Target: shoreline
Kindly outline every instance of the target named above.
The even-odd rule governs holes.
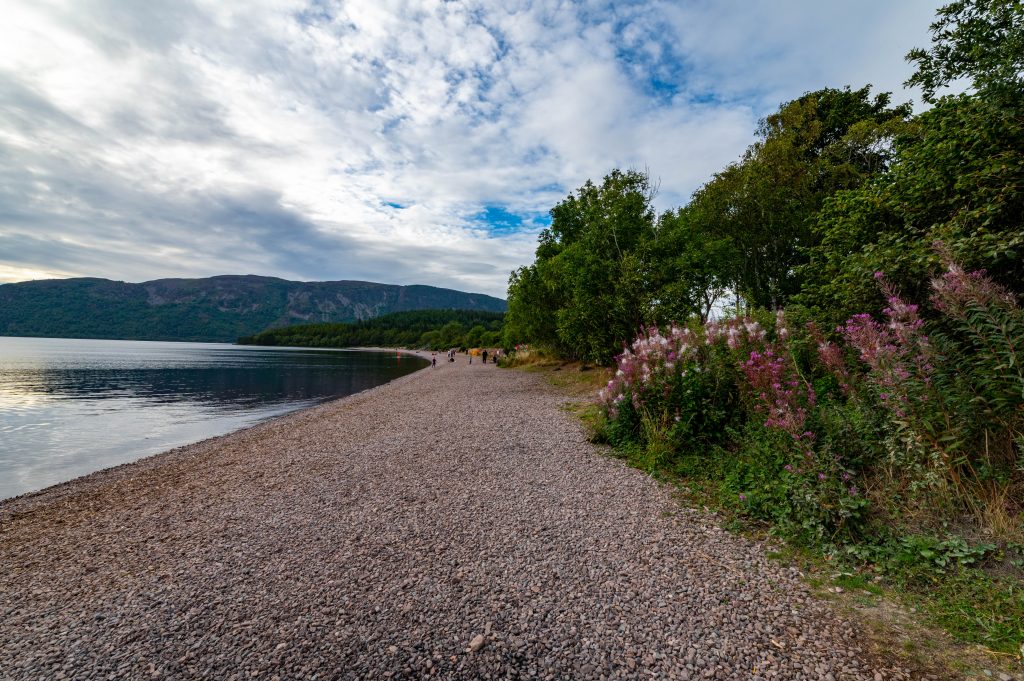
[[[208,445],[212,446],[224,439],[311,412],[322,407],[370,393],[391,384],[406,380],[430,368],[429,364],[423,368],[387,382],[355,393],[327,399],[318,403],[261,419],[256,423],[223,433],[180,445],[127,462],[107,467],[47,486],[35,491],[29,491],[12,497],[0,498],[0,525],[9,513],[8,507],[18,502],[27,502],[39,496],[52,494],[62,498],[78,491],[69,487],[86,487],[97,484],[103,484],[107,476],[116,476],[135,466],[149,466],[160,465],[160,460],[167,459],[188,449]],[[334,348],[334,350],[369,352],[393,352],[397,350],[403,354],[425,358],[429,363],[429,357],[424,357],[424,351],[390,348],[362,347]]]
[[[0,664],[11,679],[103,677],[139,679],[252,677],[307,678],[519,678],[529,676],[560,678],[748,678],[755,667],[788,678],[906,678],[901,668],[876,660],[850,624],[808,590],[796,570],[770,560],[765,543],[732,535],[708,512],[678,506],[671,489],[589,443],[581,424],[563,410],[567,398],[538,375],[469,362],[461,361],[414,373],[357,394],[0,503],[0,567],[6,579],[0,598]]]

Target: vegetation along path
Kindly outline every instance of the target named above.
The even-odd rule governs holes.
[[[665,488],[590,445],[576,420],[559,408],[564,399],[538,375],[469,363],[464,356],[365,393],[0,504],[0,675],[4,678],[448,678],[887,679],[908,677],[870,658],[855,629],[810,595],[796,573],[767,559],[764,545],[726,533],[707,513],[681,508]]]

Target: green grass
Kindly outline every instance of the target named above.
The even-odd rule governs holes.
[[[946,576],[927,590],[920,589],[913,592],[927,617],[960,640],[979,644],[997,652],[1024,655],[1024,589],[1019,581],[1005,578],[994,578],[977,569],[965,569]]]

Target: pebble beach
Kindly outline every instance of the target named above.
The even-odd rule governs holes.
[[[7,679],[762,679],[901,679],[910,675],[872,657],[856,628],[811,594],[795,569],[770,560],[766,544],[727,533],[713,514],[681,505],[668,488],[588,442],[581,424],[563,408],[567,398],[537,374],[468,362],[464,355],[369,391],[0,503],[0,678]]]

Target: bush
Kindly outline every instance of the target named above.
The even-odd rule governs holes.
[[[878,273],[875,277],[889,304],[879,317],[858,314],[830,334],[823,333],[802,309],[793,310],[794,326],[784,312],[679,327],[648,328],[616,358],[617,372],[598,397],[605,414],[604,437],[630,454],[635,463],[648,470],[701,471],[746,514],[772,522],[784,533],[807,544],[834,545],[862,541],[874,521],[903,523],[908,531],[938,531],[970,512],[991,530],[997,520],[1007,538],[1020,538],[1020,454],[1024,434],[1024,370],[1021,366],[1024,317],[1013,296],[981,272],[967,273],[947,258],[947,271],[930,282],[930,316],[906,300]]]

